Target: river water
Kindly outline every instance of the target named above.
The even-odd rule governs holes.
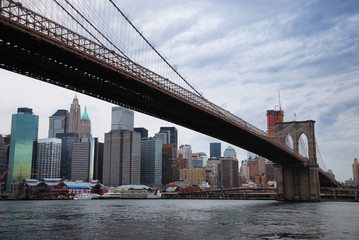
[[[69,200],[39,200],[35,201],[0,201],[0,239],[133,239],[242,239],[359,239],[359,203],[341,202],[293,203],[253,200],[249,201],[241,200],[81,200],[77,201]]]

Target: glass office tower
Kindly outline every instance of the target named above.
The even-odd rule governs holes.
[[[37,141],[38,129],[38,122],[39,118],[37,115],[33,115],[32,109],[26,108],[18,108],[17,114],[12,114],[11,137],[9,157],[9,165],[10,171],[8,172],[7,191],[10,192],[14,192],[13,187],[15,183],[20,182],[25,179],[30,179],[32,171],[32,165],[35,154],[34,149],[36,139]]]
[[[169,131],[170,135],[169,133],[169,140],[171,140],[167,143],[175,143],[177,147],[178,145],[178,132],[176,128],[174,127],[160,127],[160,133],[167,133]]]
[[[162,142],[163,141],[151,138],[149,139],[143,139],[141,142],[141,184],[154,187],[161,187],[162,183]]]
[[[53,138],[47,138],[45,139],[38,139],[37,144],[36,164],[36,179],[41,180],[45,178],[60,178],[61,154],[61,139]]]
[[[61,139],[62,143],[61,148],[61,163],[60,178],[67,179],[65,180],[69,180],[71,179],[71,175],[72,155],[72,144],[76,142],[79,142],[79,134],[77,133],[57,133],[55,137]]]
[[[221,143],[210,143],[210,158],[213,158],[211,159],[215,158],[219,159],[221,156]]]
[[[67,110],[59,109],[50,117],[49,118],[49,129],[48,138],[55,138],[57,133],[66,133],[68,129],[69,120],[69,114]]]

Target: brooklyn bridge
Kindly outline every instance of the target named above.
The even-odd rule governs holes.
[[[315,121],[311,120],[277,124],[277,129],[281,134],[272,136],[208,100],[183,77],[179,74],[175,67],[170,64],[129,20],[117,5],[111,0],[107,3],[116,17],[124,19],[127,28],[131,28],[135,33],[128,36],[120,31],[126,38],[140,49],[147,49],[140,51],[129,51],[123,42],[117,42],[106,24],[94,24],[91,18],[96,12],[96,8],[86,5],[86,12],[74,2],[66,0],[42,1],[22,1],[0,0],[0,36],[1,68],[62,87],[66,88],[177,124],[227,142],[262,156],[276,163],[278,188],[276,199],[294,201],[320,201],[320,188],[339,186],[337,182],[323,170],[319,168],[317,160],[315,132]],[[298,151],[299,138],[304,133],[308,140],[308,157],[302,156]],[[286,135],[293,139],[293,149],[285,144]],[[155,58],[146,58],[147,54],[154,54]]]

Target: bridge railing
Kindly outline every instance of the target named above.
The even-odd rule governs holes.
[[[0,16],[1,20],[33,34],[41,37],[61,46],[70,51],[76,52],[100,63],[123,73],[135,79],[182,100],[192,105],[197,108],[201,109],[229,122],[234,125],[247,130],[259,136],[288,151],[293,151],[290,148],[276,141],[265,132],[224,109],[205,99],[202,95],[194,93],[163,77],[148,69],[143,67],[113,50],[107,48],[103,45],[80,35],[73,31],[47,18],[42,16],[27,8],[23,7],[21,3],[10,0],[0,0],[1,8]]]

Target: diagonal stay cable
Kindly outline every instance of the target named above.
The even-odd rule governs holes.
[[[201,97],[206,100],[202,95],[202,94],[197,91],[179,72],[160,54],[156,49],[144,36],[133,24],[128,18],[120,9],[112,0],[109,0],[117,10],[126,20],[134,29],[142,38],[163,61],[179,76],[187,85]]]
[[[93,28],[105,39],[117,50],[124,56],[128,59],[131,59],[122,51],[109,39],[95,26],[81,13],[67,0],[65,0],[68,5],[78,14]],[[96,38],[95,38],[96,40],[104,46],[106,46],[102,43]],[[83,28],[85,27],[76,20],[74,21],[77,21]],[[94,37],[92,34],[90,35]]]
[[[82,24],[69,12],[56,0],[53,0],[56,4],[66,12],[74,21],[78,24],[91,36],[100,44],[103,46],[105,45],[93,34]]]

